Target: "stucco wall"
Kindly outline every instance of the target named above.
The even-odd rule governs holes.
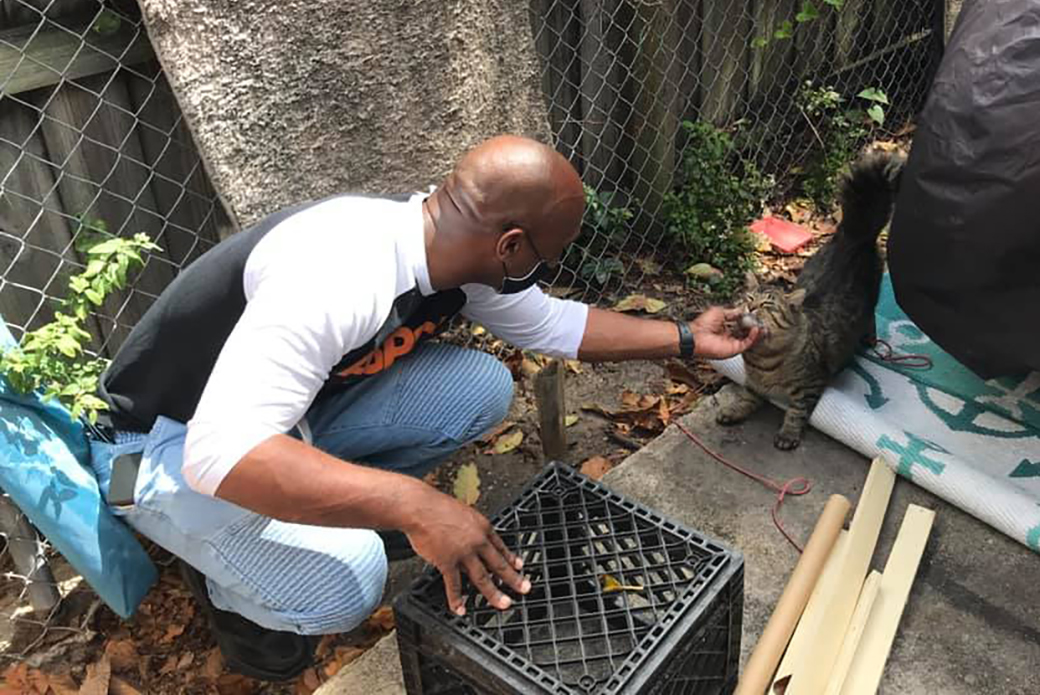
[[[487,136],[503,131],[549,139],[526,3],[497,0],[248,0],[140,0],[148,31],[219,193],[240,225],[245,226],[282,206],[342,191],[382,192],[410,190],[436,183],[462,151]]]

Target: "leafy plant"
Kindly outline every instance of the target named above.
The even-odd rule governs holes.
[[[721,276],[715,275],[709,285],[716,294],[729,294],[738,287],[744,276],[744,272],[752,267],[755,242],[747,227],[761,211],[762,202],[772,185],[771,179],[761,174],[753,164],[742,160],[730,135],[708,123],[687,121],[682,124],[686,141],[683,153],[679,189],[667,195],[665,204],[667,231],[685,246],[687,262],[706,263],[721,271]]]
[[[827,210],[833,204],[839,174],[848,165],[871,132],[872,128],[882,126],[885,118],[884,105],[889,104],[887,96],[883,91],[875,87],[866,88],[857,94],[857,98],[870,104],[865,110],[854,104],[847,107],[845,98],[832,87],[815,87],[812,82],[806,82],[796,96],[797,105],[812,131],[817,147],[806,170],[802,183],[803,190],[817,210]]]
[[[791,20],[783,20],[779,26],[774,31],[771,38],[767,36],[760,36],[752,39],[751,44],[752,49],[761,49],[769,45],[772,40],[788,40],[794,36],[794,25]],[[799,24],[803,24],[814,21],[820,17],[820,11],[811,0],[803,0],[801,7],[794,17],[794,21]],[[828,6],[839,12],[844,6],[844,0],[822,0],[823,4]]]
[[[584,187],[586,211],[583,221],[583,230],[578,243],[582,253],[582,259],[579,265],[579,276],[590,282],[595,282],[601,286],[606,285],[612,276],[623,272],[624,266],[618,258],[605,255],[610,248],[619,248],[623,243],[628,231],[628,223],[633,217],[632,211],[625,205],[616,203],[621,196],[615,191],[597,191],[586,183]]]
[[[105,359],[88,357],[84,347],[92,336],[82,327],[93,308],[101,305],[112,290],[125,288],[131,266],[144,264],[140,252],[160,249],[144,233],[129,239],[111,237],[87,248],[87,267],[82,273],[72,276],[69,282],[69,297],[62,302],[63,310],[56,312],[53,320],[36,330],[25,333],[17,346],[0,350],[0,372],[15,390],[23,394],[41,391],[44,403],[56,397],[75,419],[85,414],[92,423],[96,421],[98,412],[107,408],[106,404],[95,395],[98,379],[107,365]]]

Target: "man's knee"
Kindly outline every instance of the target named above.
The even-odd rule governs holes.
[[[339,559],[331,565],[305,608],[295,619],[299,632],[314,635],[347,632],[359,626],[380,606],[384,593],[387,574],[387,563],[382,542],[374,532],[366,535],[372,547],[367,549],[365,563],[359,563],[356,556],[349,560]]]
[[[467,431],[464,440],[475,439],[507,417],[514,395],[514,384],[511,372],[500,360],[486,353],[478,353],[474,358],[475,369],[466,377],[471,380],[472,387],[471,402],[473,406],[473,421]]]

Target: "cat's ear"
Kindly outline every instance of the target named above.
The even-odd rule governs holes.
[[[806,290],[803,288],[799,288],[794,290],[786,295],[785,299],[790,305],[799,307],[803,304],[806,294]]]
[[[757,292],[760,288],[757,276],[751,271],[747,271],[745,275],[745,284],[747,292]]]

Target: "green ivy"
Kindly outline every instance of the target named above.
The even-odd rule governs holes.
[[[889,104],[887,94],[875,87],[866,88],[857,94],[857,98],[866,101],[870,106],[865,110],[855,105],[848,106],[844,97],[832,87],[816,87],[808,80],[796,95],[796,102],[812,133],[815,145],[802,180],[803,191],[818,211],[827,211],[833,205],[839,176],[871,133],[872,129],[883,125],[885,117],[884,106]]]
[[[579,276],[588,282],[593,282],[604,287],[613,276],[623,274],[624,265],[617,257],[606,255],[611,249],[619,249],[624,242],[629,231],[628,224],[634,215],[626,205],[615,204],[618,196],[615,192],[607,191],[598,192],[585,183],[585,215],[583,221],[583,229],[577,245],[581,249],[582,259],[579,264]]]
[[[686,252],[685,264],[705,262],[722,273],[713,275],[709,288],[714,294],[725,295],[733,292],[742,282],[745,272],[753,266],[755,242],[747,227],[761,212],[763,201],[772,185],[771,179],[761,174],[753,164],[742,160],[730,135],[708,123],[687,121],[682,124],[686,140],[683,152],[679,189],[667,196],[665,203],[667,232],[680,241]]]
[[[94,423],[99,412],[108,406],[95,395],[99,377],[107,365],[105,359],[88,357],[84,347],[92,337],[82,326],[93,309],[101,305],[113,290],[125,288],[131,267],[144,264],[141,252],[160,250],[144,233],[128,239],[109,237],[86,248],[87,266],[82,273],[72,276],[69,281],[69,297],[62,302],[62,310],[55,313],[54,319],[40,328],[24,334],[18,346],[0,350],[0,372],[15,390],[23,394],[41,392],[44,403],[56,398],[69,410],[74,419],[84,415]],[[103,226],[96,231],[104,231]]]

